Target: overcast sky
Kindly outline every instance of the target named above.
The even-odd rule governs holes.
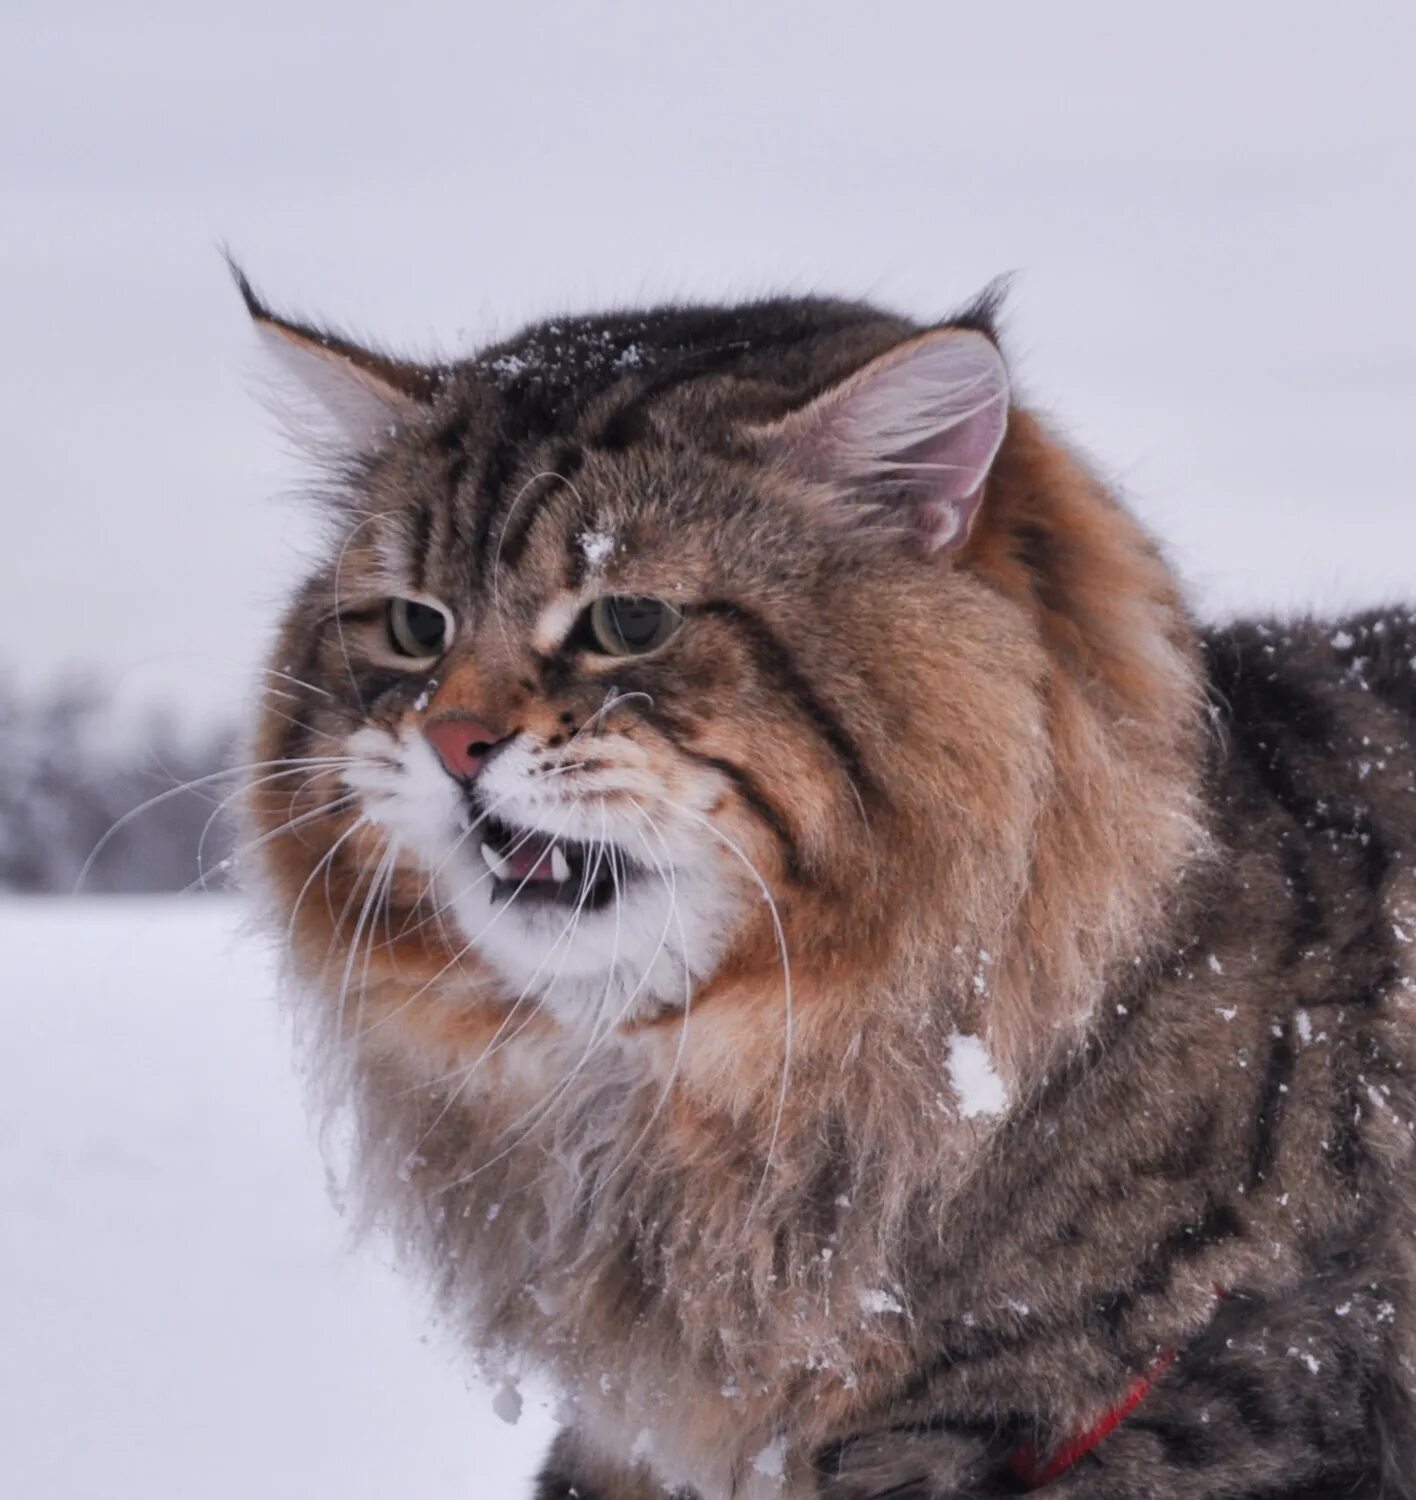
[[[946,311],[1001,271],[1016,271],[1008,343],[1023,390],[1085,442],[1169,543],[1207,609],[1410,595],[1416,502],[1409,452],[1416,399],[1415,116],[1411,101],[1416,10],[1400,4],[985,5],[497,5],[10,4],[0,15],[0,283],[7,537],[0,563],[0,668],[42,681],[72,662],[91,662],[125,695],[228,705],[242,692],[308,529],[299,508],[280,501],[297,477],[272,424],[246,388],[254,346],[215,249],[225,239],[271,298],[407,349],[458,352],[530,315],[608,302],[788,289],[870,294],[923,317]]]

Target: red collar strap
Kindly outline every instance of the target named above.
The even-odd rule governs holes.
[[[1040,1459],[1034,1444],[1027,1443],[1017,1450],[1008,1463],[1011,1473],[1025,1491],[1038,1489],[1059,1478],[1096,1447],[1138,1407],[1176,1358],[1176,1349],[1169,1348],[1162,1351],[1147,1370],[1135,1377],[1123,1398],[1094,1421],[1091,1426],[1067,1440],[1045,1460]],[[1226,1301],[1231,1293],[1224,1287],[1216,1284],[1212,1290],[1217,1304]]]
[[[1176,1355],[1175,1349],[1166,1349],[1145,1372],[1135,1377],[1123,1398],[1083,1431],[1068,1439],[1045,1460],[1040,1458],[1033,1443],[1024,1444],[1009,1460],[1010,1471],[1026,1491],[1039,1489],[1060,1477],[1097,1446],[1140,1405],[1162,1374],[1169,1368]]]

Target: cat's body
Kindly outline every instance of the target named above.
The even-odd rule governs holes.
[[[1410,1416],[1413,880],[1406,858],[1416,839],[1416,624],[1401,614],[1330,626],[1241,626],[1199,638],[1151,544],[1097,483],[1023,411],[1000,420],[1001,373],[981,314],[926,333],[857,305],[802,302],[546,326],[459,368],[406,367],[253,310],[270,333],[335,380],[353,451],[331,560],[286,619],[260,749],[309,777],[252,786],[267,888],[359,1136],[358,1182],[478,1349],[557,1380],[572,1416],[541,1483],[545,1500],[646,1500],[676,1487],[705,1500],[932,1499],[1005,1493],[1148,1385],[1105,1442],[1052,1479],[1049,1492],[1083,1497],[1416,1495]],[[457,818],[508,828],[479,864]],[[596,599],[674,607],[619,616],[611,652]],[[389,594],[446,616],[377,613]]]

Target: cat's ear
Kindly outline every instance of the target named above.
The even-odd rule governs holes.
[[[228,262],[239,291],[261,339],[278,372],[302,395],[311,399],[332,427],[337,441],[359,450],[376,444],[392,425],[401,423],[434,400],[441,375],[439,368],[401,360],[362,346],[338,334],[275,314],[256,294],[245,274],[232,262]]]
[[[950,326],[925,331],[881,355],[780,421],[756,431],[774,457],[807,478],[831,486],[892,511],[907,510],[926,551],[957,548],[967,539],[982,498],[987,478],[1006,431],[1010,385],[1004,361],[991,337],[977,328]]]

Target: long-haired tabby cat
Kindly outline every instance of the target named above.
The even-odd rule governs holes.
[[[356,1127],[356,1182],[484,1363],[546,1376],[562,1391],[567,1422],[539,1482],[542,1499],[939,1500],[1035,1490],[1084,1498],[1413,1496],[1411,987],[1416,829],[1416,624],[1404,613],[1199,630],[1157,549],[1096,476],[1036,417],[1013,403],[988,301],[928,327],[849,301],[781,300],[554,320],[454,364],[409,363],[272,312],[240,283],[260,332],[323,411],[329,550],[289,606],[273,653],[249,794],[259,883],[298,980],[326,1079]]]

